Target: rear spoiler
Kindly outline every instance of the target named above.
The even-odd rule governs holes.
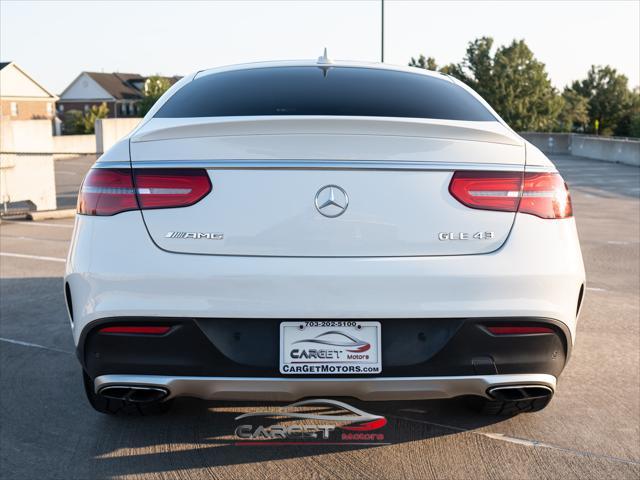
[[[217,117],[195,118],[153,118],[133,133],[130,140],[135,143],[187,138],[237,136],[268,135],[322,134],[331,135],[365,135],[434,138],[473,141],[519,146],[524,145],[524,140],[512,131],[495,120],[487,122],[377,117],[295,116],[264,116],[262,117]]]

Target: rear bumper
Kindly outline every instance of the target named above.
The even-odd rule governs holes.
[[[472,395],[490,398],[486,392],[494,387],[512,385],[543,385],[555,391],[556,379],[553,375],[537,374],[520,374],[518,375],[501,375],[437,377],[378,378],[358,379],[333,378],[327,379],[208,377],[133,375],[103,375],[95,379],[94,384],[96,392],[105,387],[118,385],[147,386],[163,388],[169,391],[168,399],[187,395],[208,400],[292,401],[305,397],[344,396],[354,397],[363,400],[406,400],[451,398],[461,396]]]
[[[133,210],[110,217],[77,216],[65,279],[69,287],[74,339],[77,346],[83,333],[93,322],[103,319],[129,317],[260,319],[384,319],[501,318],[508,317],[553,319],[568,327],[570,341],[574,342],[578,301],[584,282],[584,271],[574,219],[544,220],[528,215],[517,215],[510,237],[502,248],[490,254],[434,257],[321,258],[209,256],[171,253],[158,249],[150,239],[139,212]]]

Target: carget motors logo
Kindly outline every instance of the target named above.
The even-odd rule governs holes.
[[[371,347],[369,343],[342,332],[336,330],[332,330],[323,333],[311,339],[303,339],[293,342],[293,344],[306,343],[310,343],[330,346],[345,347],[347,352],[360,353],[368,351]],[[301,355],[299,350],[292,351],[292,357],[297,359]],[[324,338],[325,337],[336,336],[342,340],[335,340]]]
[[[243,422],[235,430],[235,435],[241,439],[235,444],[239,446],[256,445],[355,445],[379,445],[384,444],[385,435],[380,430],[388,423],[385,417],[369,413],[352,406],[344,402],[328,399],[310,399],[291,404],[278,411],[272,412],[265,411],[247,413],[237,416],[234,420]],[[314,421],[308,424],[297,423],[286,425],[264,425],[262,421],[252,421],[260,418],[279,417],[285,419],[296,419]],[[310,411],[301,411],[300,407],[326,407],[324,411],[318,412],[317,408]],[[336,414],[336,410],[342,411]]]

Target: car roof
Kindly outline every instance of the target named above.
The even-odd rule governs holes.
[[[439,78],[445,80],[453,81],[450,76],[442,73],[415,67],[394,65],[385,63],[367,62],[340,60],[330,60],[322,62],[322,57],[317,60],[297,60],[275,61],[265,61],[239,64],[216,67],[200,71],[196,73],[194,79],[221,72],[265,68],[292,67],[303,67],[336,68],[343,67],[395,71],[422,75]]]

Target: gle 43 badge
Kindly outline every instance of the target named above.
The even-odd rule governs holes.
[[[439,240],[443,241],[458,240],[471,240],[469,239],[484,240],[491,239],[495,238],[495,233],[492,231],[485,232],[477,232],[473,233],[463,232],[439,232],[438,235]]]

